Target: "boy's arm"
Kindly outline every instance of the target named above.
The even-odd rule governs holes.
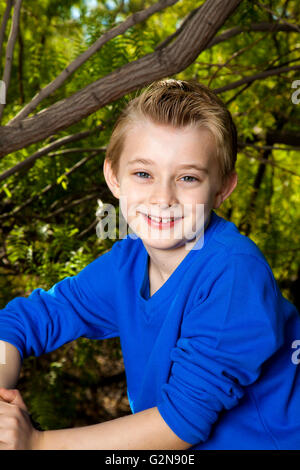
[[[8,390],[0,387],[0,450],[8,449],[14,450],[121,450],[163,449],[168,450],[183,450],[192,446],[178,437],[164,421],[156,407],[110,421],[90,426],[50,431],[39,431],[33,428],[29,417],[27,408],[18,390]]]
[[[0,386],[5,388],[10,389],[15,387],[18,380],[21,367],[21,361],[20,354],[17,348],[11,344],[7,342],[0,340]]]
[[[137,413],[99,424],[76,428],[41,432],[34,446],[36,450],[53,450],[57,449],[74,450],[110,450],[114,449],[123,450],[139,450],[143,449],[148,450],[160,449],[171,450],[182,450],[187,449],[192,446],[178,437],[165,422],[156,407]]]

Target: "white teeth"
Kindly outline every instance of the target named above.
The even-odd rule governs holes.
[[[169,222],[174,220],[174,218],[161,218],[148,215],[149,218],[154,221],[159,222],[165,223],[169,223]]]
[[[152,220],[159,222],[160,222],[161,219],[157,217],[151,216],[149,215],[148,217]]]

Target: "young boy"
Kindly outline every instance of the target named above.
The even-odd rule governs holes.
[[[28,298],[15,297],[0,313],[0,338],[6,346],[6,364],[0,365],[0,396],[0,448],[69,449],[300,449],[300,379],[297,350],[300,338],[300,317],[294,306],[282,296],[268,262],[253,241],[239,233],[235,225],[214,212],[237,186],[237,175],[234,169],[237,151],[236,130],[229,113],[219,98],[205,86],[191,82],[164,80],[153,84],[128,104],[115,125],[104,164],[104,175],[110,190],[119,199],[122,213],[132,231],[127,237],[115,242],[112,248],[74,276],[63,279],[49,290],[35,289]],[[96,339],[120,337],[126,373],[128,396],[133,414],[104,423],[78,428],[42,432],[33,429],[20,394],[14,389],[23,357],[49,352],[81,336]]]

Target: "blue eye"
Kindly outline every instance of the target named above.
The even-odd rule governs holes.
[[[149,177],[149,174],[145,172],[138,172],[134,173],[134,174],[141,178],[148,179],[146,178],[144,177],[146,176],[138,176],[141,175],[148,175]]]
[[[186,182],[190,182],[198,181],[197,178],[190,176],[186,175],[188,176],[184,176],[183,178],[189,178],[190,180],[185,180]],[[191,180],[192,179],[192,181]]]

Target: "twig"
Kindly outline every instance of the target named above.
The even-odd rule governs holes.
[[[14,9],[11,29],[7,45],[5,63],[4,71],[3,76],[3,82],[5,83],[6,93],[7,93],[9,86],[10,81],[12,64],[14,47],[18,34],[18,28],[19,24],[20,12],[22,0],[15,0],[15,4]],[[3,112],[5,105],[4,103],[0,103],[0,123],[2,118]]]
[[[40,219],[44,220],[48,220],[53,217],[58,215],[75,206],[92,199],[99,197],[100,192],[98,188],[96,191],[91,193],[84,197],[73,201],[69,204],[63,206],[45,217],[40,217]]]
[[[24,160],[20,162],[16,165],[0,174],[0,182],[4,180],[10,176],[20,171],[25,169],[29,170],[37,159],[48,154],[52,151],[62,146],[85,138],[89,136],[97,131],[101,130],[105,127],[102,124],[91,130],[80,132],[75,134],[63,137],[40,149]]]
[[[0,29],[0,60],[2,56],[2,49],[4,40],[5,32],[7,24],[9,18],[13,3],[13,0],[7,0],[6,4],[6,8],[4,13]]]
[[[253,23],[248,26],[240,26],[229,29],[221,33],[211,40],[209,44],[207,45],[206,50],[218,44],[234,37],[240,34],[247,32],[263,32],[267,31],[272,33],[281,31],[284,32],[295,32],[295,27],[299,28],[300,26],[288,23],[284,24],[273,23],[263,22],[258,23]]]
[[[43,196],[53,188],[59,184],[56,180],[54,183],[48,185],[38,192],[39,193],[26,200],[24,203],[16,207],[10,212],[5,213],[0,215],[0,220],[14,216],[18,213],[23,209],[42,196]],[[63,173],[60,177],[64,176],[67,177],[80,168],[90,160],[99,154],[99,151],[105,151],[107,148],[103,148],[82,159],[78,162],[70,169]]]
[[[265,78],[271,76],[277,75],[295,70],[300,70],[300,65],[295,65],[297,66],[285,67],[281,67],[264,71],[242,79],[224,86],[216,89],[214,89],[214,92],[218,94],[218,93],[222,93],[238,87],[247,83],[251,83],[256,80]]]
[[[246,156],[246,157],[250,159],[253,158],[263,163],[264,164],[268,164],[285,172],[292,174],[292,175],[297,177],[300,178],[300,175],[293,171],[282,167],[273,161],[260,157],[249,154],[247,151],[243,150],[243,152]],[[267,146],[266,145],[267,149],[273,149],[273,147],[271,146]]]
[[[77,235],[77,239],[81,239],[88,233],[95,228],[98,222],[99,222],[98,219],[95,219],[89,226],[80,233]]]
[[[275,150],[288,151],[300,151],[300,147],[295,146],[285,147],[278,147],[271,145],[257,145],[249,143],[242,143],[240,141],[238,145],[240,146],[240,148],[250,147],[249,146],[259,150],[271,149]]]
[[[190,21],[194,16],[200,9],[202,5],[191,11],[183,21],[179,28],[173,33],[170,35],[155,48],[155,51],[161,50],[163,49],[172,42],[175,38],[179,36],[180,34],[185,28]]]
[[[139,12],[136,12],[119,25],[113,28],[105,33],[83,53],[73,61],[51,82],[38,93],[8,124],[14,124],[28,116],[39,104],[42,101],[59,88],[69,77],[93,55],[101,49],[104,44],[119,35],[123,34],[131,27],[147,19],[155,13],[164,9],[178,2],[178,0],[161,0],[148,8]]]
[[[268,7],[262,4],[258,1],[255,2],[255,3],[269,13],[274,17],[278,17],[278,14]],[[284,24],[292,27],[295,31],[300,32],[300,28],[298,25],[292,24],[284,20],[280,17],[279,16],[279,21],[280,21]]]
[[[261,37],[257,39],[250,44],[233,53],[226,61],[224,64],[217,69],[211,77],[209,81],[208,86],[210,87],[213,80],[216,78],[220,71],[223,67],[227,67],[230,62],[234,59],[235,59],[253,47],[265,38],[266,34]]]
[[[250,87],[252,83],[247,83],[244,87],[237,91],[234,96],[225,102],[226,106],[228,107],[231,102],[235,101],[237,97],[243,93],[244,91]]]

